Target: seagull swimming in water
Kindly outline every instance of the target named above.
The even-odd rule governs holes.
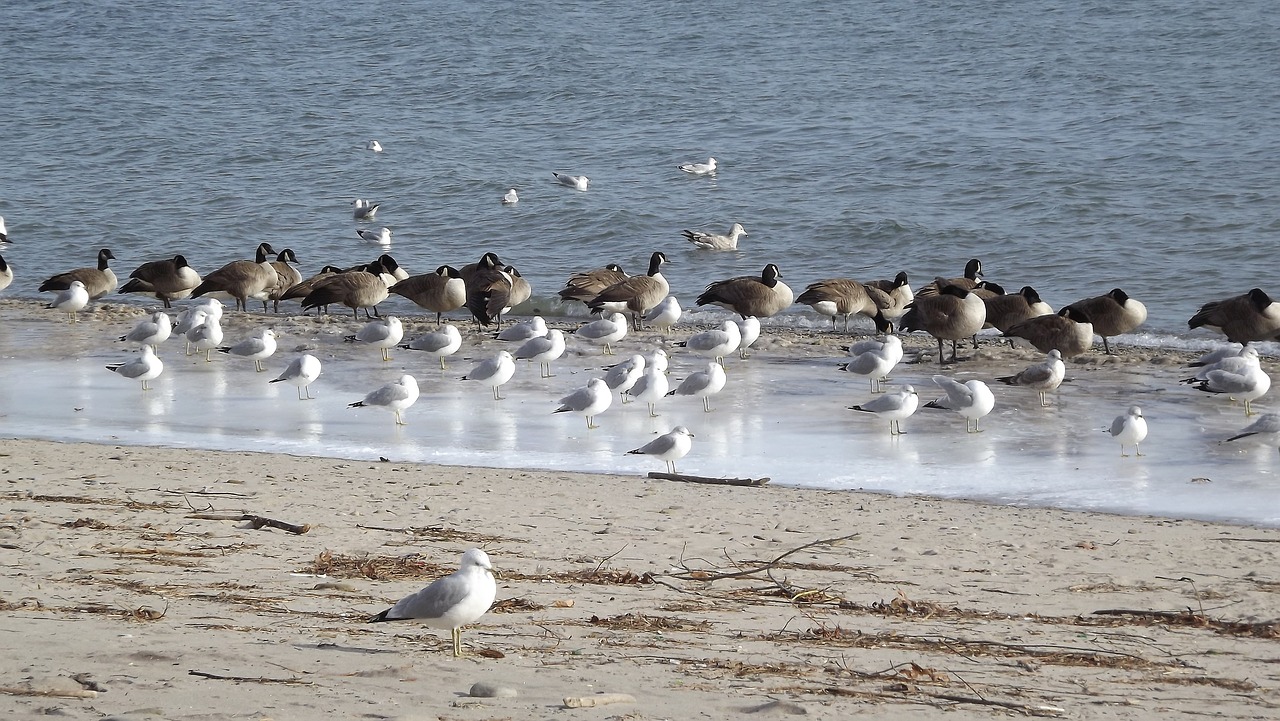
[[[508,190],[502,199],[502,204],[507,205],[513,205],[519,203],[519,198],[516,189],[513,188]]]
[[[590,181],[588,177],[584,175],[572,175],[553,172],[554,179],[561,184],[582,191],[587,190]]]
[[[710,157],[706,163],[687,163],[679,165],[678,169],[686,173],[698,176],[709,175],[715,175],[717,168],[717,162],[714,157]]]

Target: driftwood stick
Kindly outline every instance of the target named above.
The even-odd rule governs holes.
[[[706,477],[681,474],[673,474],[662,472],[649,472],[648,477],[654,479],[706,484],[752,487],[760,487],[765,485],[770,481],[769,477],[757,479],[727,478]]]
[[[260,683],[268,684],[272,683],[289,684],[311,684],[309,682],[297,677],[289,678],[249,677],[217,674],[195,670],[188,670],[189,675],[195,676],[208,679]]]
[[[1169,611],[1126,609],[1104,609],[1091,612],[1095,615],[1104,615],[1115,616],[1126,615],[1142,617],[1176,619],[1190,619],[1204,616],[1189,611]]]
[[[636,703],[635,697],[629,694],[617,693],[602,693],[591,696],[573,697],[564,697],[563,702],[564,708],[583,708],[600,706],[619,703]]]
[[[252,529],[260,529],[265,526],[282,530],[295,534],[306,534],[310,529],[310,524],[294,524],[253,514],[224,514],[199,512],[186,515],[186,518],[204,520],[241,521],[249,521]]]
[[[749,569],[731,572],[712,573],[704,572],[692,572],[673,574],[665,574],[672,577],[687,580],[712,581],[751,575],[769,571],[787,557],[803,550],[822,545],[829,545],[857,537],[860,534],[851,534],[845,536],[815,541],[799,546],[780,555],[768,562]]]
[[[39,689],[27,687],[7,687],[0,687],[0,694],[18,696],[73,698],[88,699],[97,697],[98,692],[87,689]]]

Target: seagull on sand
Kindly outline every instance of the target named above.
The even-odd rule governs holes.
[[[78,280],[74,280],[67,289],[60,291],[54,300],[45,307],[62,311],[67,314],[69,323],[77,322],[77,313],[88,305],[89,297],[85,284]]]
[[[669,432],[658,437],[641,447],[627,452],[628,454],[651,455],[665,462],[669,473],[676,474],[676,461],[687,455],[691,449],[691,439],[695,437],[685,426],[677,426]]]
[[[369,622],[416,621],[431,628],[450,629],[452,638],[452,650],[455,657],[462,656],[461,627],[476,622],[490,609],[496,597],[496,582],[489,556],[477,547],[464,552],[458,571],[435,581],[423,589],[400,600],[392,607],[371,618]]]

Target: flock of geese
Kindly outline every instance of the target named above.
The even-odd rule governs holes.
[[[1046,355],[1045,361],[999,381],[1037,390],[1042,404],[1066,373],[1063,362],[1089,351],[1100,335],[1105,353],[1111,354],[1110,338],[1133,331],[1147,319],[1146,307],[1119,288],[1069,304],[1056,312],[1028,285],[1012,293],[983,277],[982,262],[973,258],[959,277],[938,277],[914,292],[904,271],[889,279],[862,282],[848,278],[821,279],[795,297],[777,265],[768,263],[759,274],[711,282],[695,300],[697,306],[717,305],[738,316],[675,344],[711,360],[673,390],[667,382],[665,350],[634,355],[562,399],[558,412],[581,413],[590,429],[615,396],[646,402],[651,416],[659,399],[670,394],[698,396],[710,412],[710,397],[725,387],[724,356],[738,351],[743,357],[760,332],[759,319],[771,317],[799,303],[849,329],[849,316],[866,316],[882,336],[853,344],[842,370],[869,379],[874,400],[851,408],[881,416],[895,435],[919,404],[911,385],[887,394],[881,384],[904,355],[896,332],[924,331],[938,341],[938,363],[959,361],[959,343],[987,328],[1026,341]],[[236,345],[222,346],[220,297],[232,300],[241,312],[257,301],[279,313],[281,301],[298,300],[304,310],[342,306],[371,320],[348,340],[380,346],[385,361],[403,338],[403,324],[395,317],[378,317],[377,306],[394,293],[435,314],[438,328],[401,346],[444,360],[463,345],[460,330],[443,322],[443,315],[466,307],[479,329],[497,324],[499,340],[522,342],[514,352],[502,350],[463,377],[490,385],[495,400],[502,399],[500,388],[514,376],[516,360],[538,361],[542,377],[551,377],[550,365],[566,351],[565,331],[548,328],[541,317],[502,327],[504,315],[531,297],[532,289],[519,270],[487,251],[474,263],[411,276],[386,252],[371,262],[344,268],[331,265],[304,279],[292,248],[278,251],[265,241],[257,246],[252,260],[236,260],[202,276],[181,255],[142,263],[120,284],[109,263],[117,258],[108,247],[97,251],[96,267],[78,268],[43,279],[37,291],[56,293],[48,307],[65,312],[71,322],[88,304],[114,292],[152,295],[168,309],[176,300],[209,298],[185,310],[175,325],[164,311],[156,311],[122,339],[142,346],[138,357],[109,369],[148,385],[163,369],[155,348],[171,334],[184,335],[190,352],[220,351],[254,360],[257,367],[277,349],[273,330],[266,329]],[[655,251],[644,274],[628,275],[617,263],[571,275],[557,294],[563,302],[580,302],[600,317],[572,331],[575,339],[603,346],[606,355],[629,331],[648,324],[667,332],[683,312],[662,271],[667,255]],[[1268,391],[1270,383],[1248,343],[1280,336],[1280,306],[1257,288],[1241,295],[1205,303],[1187,324],[1220,331],[1232,345],[1188,380],[1198,388],[1244,400],[1246,414],[1252,414],[1251,402]],[[972,433],[995,402],[982,381],[959,382],[942,375],[933,378],[946,395],[925,405],[960,412]],[[402,425],[402,412],[418,399],[417,381],[407,375],[350,405],[387,407]],[[655,455],[674,471],[674,462],[688,452],[691,433],[681,426],[634,452]],[[307,387],[320,373],[319,359],[304,354],[275,380],[298,385],[299,398],[310,398]],[[747,231],[736,222],[724,236],[686,229],[684,238],[699,249],[732,250]],[[1145,437],[1145,422],[1136,406],[1117,419],[1111,430],[1125,449]],[[360,199],[353,202],[355,219],[372,220],[380,205]],[[556,182],[582,191],[590,184],[587,177],[555,174]],[[715,174],[716,160],[679,166],[694,175]],[[0,291],[14,282],[13,269],[0,255]],[[357,231],[364,239],[385,245],[390,230]],[[513,188],[503,202],[518,202]],[[9,239],[0,217],[0,239]],[[943,352],[946,340],[952,346],[949,360]]]

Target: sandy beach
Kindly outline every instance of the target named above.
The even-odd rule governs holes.
[[[451,719],[814,717],[975,718],[1026,715],[1080,719],[1274,718],[1279,707],[1280,530],[816,490],[711,486],[630,477],[359,462],[289,456],[5,440],[0,633],[8,650],[0,671],[0,707],[11,718],[51,715],[80,719],[344,718]],[[369,616],[455,567],[463,549],[484,547],[499,571],[496,608],[462,633],[466,657],[450,656],[448,633],[401,625],[364,623]],[[241,520],[246,515],[307,527],[302,535]],[[471,697],[478,682],[514,697]],[[583,698],[612,704],[571,710]]]

